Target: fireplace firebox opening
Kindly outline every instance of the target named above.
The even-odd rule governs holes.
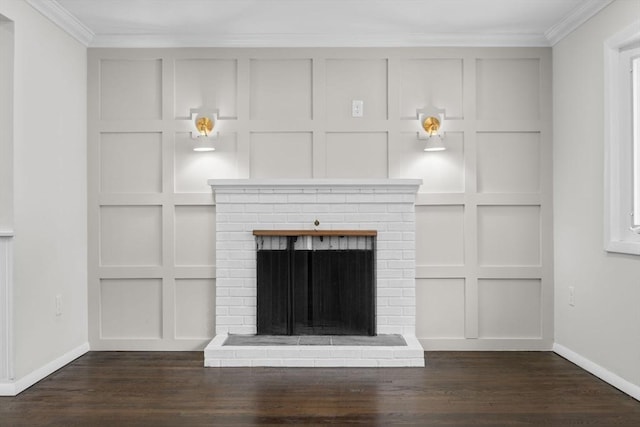
[[[256,230],[257,264],[257,335],[352,335],[371,336],[376,335],[375,290],[375,258],[376,230],[313,231],[307,230]]]

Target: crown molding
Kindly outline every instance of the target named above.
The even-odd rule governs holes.
[[[542,47],[553,46],[612,2],[614,0],[586,0],[582,2],[566,16],[546,31],[543,35],[534,33],[480,34],[376,34],[313,34],[309,33],[289,34],[244,34],[238,35],[212,34],[95,34],[72,14],[55,0],[25,0],[29,5],[87,47],[112,48],[197,47],[379,47]]]
[[[95,35],[92,31],[88,28],[66,9],[60,5],[56,0],[25,0],[29,5],[85,46],[89,46]]]
[[[556,44],[608,5],[614,1],[612,0],[588,0],[583,2],[557,23],[548,29],[544,34],[550,45],[553,46]]]
[[[537,34],[420,34],[314,34],[307,33],[267,34],[255,33],[239,35],[217,34],[157,34],[137,35],[97,34],[89,44],[90,48],[160,48],[205,47],[265,48],[270,47],[548,47],[549,43],[543,35]]]

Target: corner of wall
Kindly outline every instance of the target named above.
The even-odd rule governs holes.
[[[76,359],[87,353],[90,349],[88,342],[86,342],[28,374],[16,380],[4,382],[0,383],[0,396],[15,396],[53,373],[63,367],[72,362]]]
[[[553,351],[557,354],[606,382],[614,387],[627,394],[635,399],[640,401],[640,386],[634,384],[617,375],[566,347],[556,343],[553,346]]]

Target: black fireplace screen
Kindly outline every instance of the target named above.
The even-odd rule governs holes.
[[[257,334],[265,335],[375,335],[375,237],[367,236],[286,236],[257,236]]]

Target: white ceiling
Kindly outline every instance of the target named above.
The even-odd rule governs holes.
[[[554,44],[613,0],[26,0],[34,7],[86,45],[92,47],[257,47],[380,46],[548,46]]]

